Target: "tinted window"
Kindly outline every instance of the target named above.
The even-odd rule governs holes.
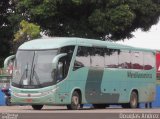
[[[74,65],[74,69],[77,69],[83,67],[90,67],[90,57],[89,48],[87,47],[78,47],[76,58]]]
[[[61,68],[62,69],[58,72],[57,73],[57,79],[63,80],[61,79],[64,79],[67,75],[69,70],[70,64],[74,50],[75,46],[65,46],[67,47],[63,47],[60,49],[60,53],[67,53],[67,56],[62,57],[59,61],[59,63],[58,63]]]
[[[131,55],[129,51],[123,51],[123,50],[119,52],[119,68],[123,68],[130,69],[131,67]]]
[[[119,50],[113,49],[105,49],[105,67],[112,68],[117,68],[118,66],[118,56]]]
[[[131,54],[131,58],[132,68],[135,69],[143,69],[143,53],[138,51],[132,51]]]
[[[91,51],[91,66],[94,67],[104,67],[104,49],[102,48],[93,48]]]
[[[155,59],[153,58],[155,58],[153,53],[150,53],[144,52],[144,68],[145,70],[149,70],[153,68],[155,64]]]

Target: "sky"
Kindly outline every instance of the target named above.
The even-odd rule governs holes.
[[[134,37],[128,40],[128,39],[123,40],[125,41],[118,41],[118,43],[127,45],[132,46],[143,48],[155,49],[160,50],[160,19],[159,22],[155,25],[153,25],[149,31],[145,32],[144,32],[139,29],[134,32],[133,33]]]

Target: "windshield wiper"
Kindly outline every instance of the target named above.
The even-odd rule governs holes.
[[[30,85],[32,85],[33,75],[34,77],[34,71],[35,65],[34,63],[32,70],[30,77]]]
[[[26,72],[26,79],[28,76],[28,64],[27,62],[27,66],[24,71],[20,79],[20,83],[19,83],[21,86],[23,79],[23,78]]]
[[[34,75],[37,82],[37,84],[41,87],[40,81],[38,76],[35,70],[35,63],[33,67],[33,71],[30,81],[31,86],[32,85],[31,82],[31,80],[32,82]]]
[[[34,71],[36,82],[37,80],[37,85],[38,83],[41,88],[41,86],[40,81],[38,76],[36,72],[37,71]]]
[[[26,79],[28,76],[28,62],[27,64],[27,68],[25,69],[26,71]]]

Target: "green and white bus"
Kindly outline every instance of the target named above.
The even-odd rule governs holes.
[[[15,57],[15,61],[13,71],[13,78],[11,82],[11,102],[17,104],[32,105],[33,109],[38,110],[42,109],[43,105],[66,105],[68,109],[76,110],[81,108],[83,104],[93,104],[94,108],[104,108],[112,104],[120,104],[126,108],[137,108],[141,102],[145,102],[145,103],[154,101],[156,93],[155,91],[156,81],[155,51],[151,50],[132,47],[118,44],[110,42],[91,39],[74,38],[66,37],[59,38],[55,36],[55,38],[44,39],[40,39],[29,41],[21,45],[18,50]]]

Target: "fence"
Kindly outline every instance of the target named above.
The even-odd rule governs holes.
[[[7,71],[1,68],[0,69],[0,89],[5,87],[9,87],[11,76],[11,74],[10,76],[8,72],[7,74]]]
[[[7,73],[6,70],[2,69],[1,67],[0,69],[0,76],[3,75],[5,75]]]
[[[0,107],[1,105],[5,105],[5,103],[4,93],[2,93],[1,89],[4,88],[9,88],[10,87],[10,83],[11,75],[8,74],[10,73],[6,73],[8,72],[4,69],[0,68]]]

